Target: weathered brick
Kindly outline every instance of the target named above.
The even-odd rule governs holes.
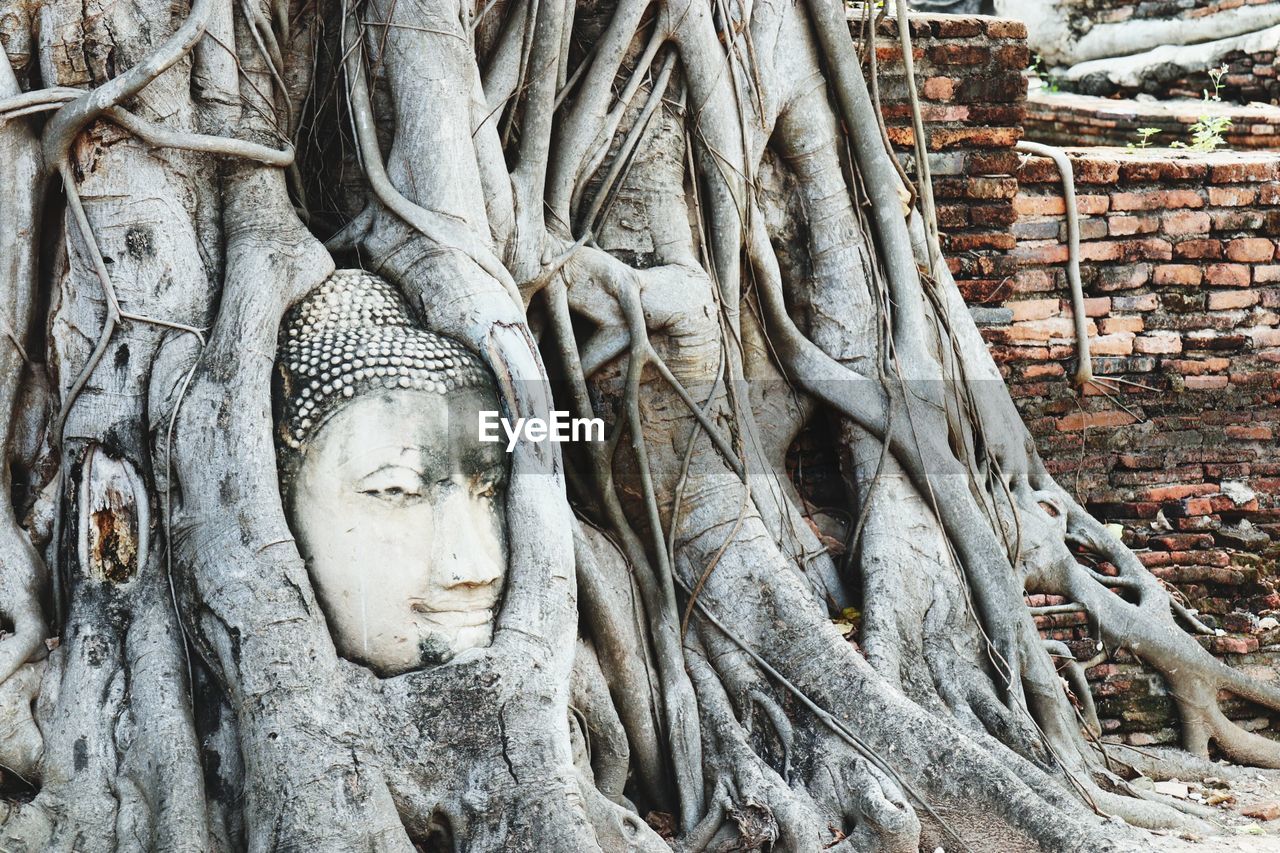
[[[1205,239],[1182,240],[1174,245],[1174,256],[1181,259],[1217,259],[1222,257],[1222,244],[1220,240]]]
[[[1187,376],[1200,375],[1224,371],[1228,368],[1230,363],[1229,359],[1209,357],[1204,359],[1188,360],[1171,360],[1164,363],[1173,372]]]
[[[1211,170],[1211,180],[1213,184],[1274,181],[1280,179],[1280,161],[1273,161],[1267,160],[1250,162],[1246,161],[1227,163],[1213,166]]]
[[[1010,342],[1046,342],[1055,338],[1069,338],[1074,334],[1073,322],[1065,316],[1045,319],[1016,322],[1004,331],[1004,339]]]
[[[1159,304],[1159,297],[1155,294],[1144,294],[1137,296],[1120,296],[1112,297],[1113,308],[1118,311],[1135,311],[1146,312],[1155,310]]]
[[[1140,316],[1124,316],[1122,317],[1107,317],[1099,320],[1099,331],[1104,334],[1111,334],[1121,332],[1127,332],[1136,333],[1144,330],[1144,319]]]
[[[1203,272],[1199,266],[1188,264],[1160,264],[1154,268],[1152,280],[1155,285],[1169,285],[1196,286],[1200,284],[1203,278]]]
[[[1162,217],[1161,226],[1164,232],[1171,235],[1182,236],[1198,234],[1207,234],[1211,227],[1211,220],[1208,214],[1202,211],[1181,211],[1168,214]]]
[[[1014,277],[1014,290],[1020,293],[1040,293],[1054,290],[1058,286],[1054,276],[1050,271],[1031,269],[1019,271]]]
[[[1181,189],[1177,190],[1154,190],[1112,193],[1110,197],[1111,209],[1123,211],[1134,210],[1151,210],[1181,208],[1203,208],[1204,200],[1197,191]]]
[[[1184,385],[1187,390],[1218,390],[1228,387],[1228,377],[1216,375],[1203,375],[1201,376],[1187,376],[1184,380]]]
[[[920,88],[920,93],[932,101],[950,101],[956,92],[956,82],[954,77],[929,77]]]
[[[1063,215],[1065,211],[1065,202],[1060,196],[1047,196],[1019,194],[1013,200],[1013,205],[1015,212],[1022,216]]]
[[[1099,271],[1095,286],[1096,290],[1107,291],[1133,289],[1147,284],[1150,280],[1152,269],[1152,265],[1140,263],[1107,267]]]
[[[1108,196],[1104,195],[1077,195],[1077,210],[1081,215],[1092,216],[1097,216],[1105,214],[1110,208],[1110,200]]]
[[[1153,354],[1175,354],[1182,352],[1182,340],[1180,335],[1175,332],[1163,331],[1153,331],[1138,336],[1134,343],[1134,348],[1138,353]]]
[[[1205,276],[1209,284],[1221,286],[1247,287],[1250,283],[1250,271],[1247,266],[1240,264],[1215,263],[1208,266],[1205,271]]]
[[[1011,19],[989,19],[986,23],[986,30],[988,35],[997,39],[1027,39],[1027,30],[1025,25],[1022,21]]]
[[[1020,300],[1006,303],[1005,306],[1012,311],[1013,321],[1041,320],[1060,314],[1060,302],[1058,298],[1045,299]]]
[[[1175,501],[1188,497],[1209,495],[1218,491],[1218,487],[1212,484],[1200,483],[1198,484],[1182,484],[1153,487],[1144,491],[1141,496],[1143,500],[1156,502]]]
[[[1026,264],[1058,264],[1065,263],[1068,257],[1068,249],[1066,245],[1055,242],[1043,242],[1041,243],[1026,243],[1018,245],[1013,252],[1015,258],[1020,262]]]
[[[1265,238],[1242,238],[1229,241],[1226,245],[1226,257],[1233,261],[1248,263],[1258,263],[1270,261],[1275,255],[1275,242]]]
[[[1226,437],[1237,440],[1247,440],[1270,441],[1274,436],[1273,428],[1262,425],[1249,425],[1247,426],[1229,426],[1224,429]]]
[[[1255,347],[1280,347],[1280,328],[1274,327],[1258,327],[1250,330],[1249,334]]]
[[[1246,186],[1242,187],[1230,186],[1225,187],[1213,186],[1208,189],[1210,204],[1216,206],[1246,206],[1255,203],[1258,197],[1258,189]]]
[[[1120,332],[1111,334],[1099,335],[1090,339],[1090,349],[1092,355],[1101,356],[1123,356],[1131,354],[1134,350],[1135,342],[1135,336],[1133,332]]]
[[[1155,232],[1160,226],[1160,220],[1155,216],[1113,215],[1107,217],[1108,232],[1113,236],[1128,236]]]
[[[1242,291],[1234,291],[1216,292],[1208,294],[1208,309],[1213,310],[1223,310],[1245,308],[1255,305],[1259,300],[1259,295],[1256,291],[1246,290]]]
[[[1133,423],[1135,419],[1133,415],[1121,410],[1105,410],[1096,412],[1075,412],[1056,420],[1057,429],[1064,432],[1095,428],[1106,428],[1122,426]]]

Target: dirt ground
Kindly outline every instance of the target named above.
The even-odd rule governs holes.
[[[1154,849],[1171,853],[1280,853],[1280,772],[1222,766],[1222,775],[1183,780],[1172,779],[1154,783],[1152,787],[1155,792],[1192,805],[1205,806],[1211,810],[1205,821],[1217,827],[1218,834],[1169,833],[1148,833]]]

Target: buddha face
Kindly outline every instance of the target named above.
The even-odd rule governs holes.
[[[404,389],[370,391],[346,401],[308,443],[291,491],[292,524],[339,654],[387,676],[449,660],[463,650],[488,645],[506,569],[504,502],[508,462],[500,444],[479,442],[475,427],[478,411],[500,408],[492,389],[467,387],[447,395]]]

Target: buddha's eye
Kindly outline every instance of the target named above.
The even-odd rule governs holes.
[[[392,503],[400,503],[421,498],[423,494],[420,475],[410,469],[397,467],[382,469],[363,479],[357,487],[360,494]]]
[[[362,494],[372,497],[390,501],[395,501],[407,499],[418,498],[422,496],[420,490],[407,488],[399,486],[386,486],[381,488],[372,488],[362,490]]]

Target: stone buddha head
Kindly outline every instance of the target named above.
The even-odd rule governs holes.
[[[499,409],[496,386],[487,366],[458,343],[417,326],[401,296],[388,283],[359,270],[338,270],[286,314],[281,334],[276,377],[277,435],[285,508],[339,654],[387,676],[447,661],[461,651],[489,644],[507,565],[504,503],[509,464],[500,444],[479,442],[478,411]]]

